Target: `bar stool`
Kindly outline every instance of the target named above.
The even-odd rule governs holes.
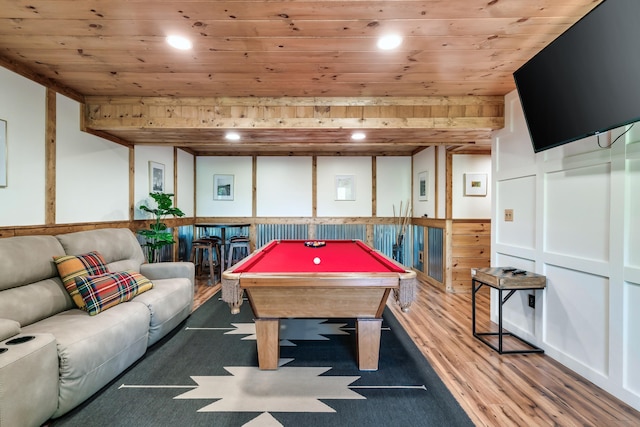
[[[234,264],[243,258],[249,255],[249,238],[244,236],[235,236],[229,239],[230,243],[228,251],[227,268],[230,268]],[[235,253],[236,249],[238,251],[240,256],[234,258]]]
[[[220,238],[213,236],[192,240],[191,261],[196,265],[196,275],[201,274],[206,260],[209,268],[209,276],[208,285],[211,286],[215,280],[215,271],[221,266],[220,243]]]

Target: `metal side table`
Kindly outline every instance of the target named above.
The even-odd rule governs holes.
[[[543,353],[544,350],[527,341],[513,333],[504,331],[502,326],[503,322],[503,306],[508,299],[518,290],[532,290],[545,288],[546,284],[546,277],[534,273],[516,269],[511,267],[492,267],[488,268],[471,269],[472,279],[472,328],[473,336],[477,338],[491,348],[501,354]],[[498,332],[477,332],[476,327],[476,293],[485,285],[498,290],[498,298],[499,302],[498,313]],[[509,336],[514,338],[529,347],[517,350],[503,350],[503,340],[504,336]],[[497,347],[485,337],[498,336],[498,343]],[[507,295],[503,297],[503,291],[508,291]]]

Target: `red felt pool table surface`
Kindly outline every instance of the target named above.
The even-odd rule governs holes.
[[[382,256],[371,248],[358,240],[327,240],[321,242],[322,246],[307,246],[307,244],[316,243],[319,241],[291,240],[273,240],[251,259],[234,269],[234,273],[310,273],[373,272],[378,273],[391,272],[403,273],[405,270]],[[321,261],[317,264],[313,263],[316,257]]]

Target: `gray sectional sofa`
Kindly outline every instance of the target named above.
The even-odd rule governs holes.
[[[52,236],[25,236],[0,239],[0,426],[38,426],[50,419],[61,416],[80,404],[107,384],[145,354],[147,348],[158,341],[188,317],[192,310],[194,290],[194,265],[186,262],[147,264],[141,248],[134,234],[129,229],[114,228],[93,230]],[[153,282],[153,288],[136,296],[129,301],[120,303],[93,316],[77,308],[63,285],[53,258],[65,255],[81,255],[92,251],[100,252],[110,272],[130,270],[140,273]]]

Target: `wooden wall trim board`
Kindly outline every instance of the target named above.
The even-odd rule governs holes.
[[[173,146],[173,185],[174,191],[173,206],[176,207],[178,206],[179,193],[178,184],[178,148]],[[179,249],[178,245],[173,245],[173,260],[177,260],[179,255]],[[178,229],[173,227],[173,238],[175,242],[179,241]]]
[[[196,171],[197,165],[197,157],[193,155],[193,172],[194,170],[193,179],[193,209],[194,215],[197,215],[197,169]]]
[[[445,207],[445,218],[451,218],[453,211],[452,206],[453,202],[452,198],[453,176],[452,165],[453,167],[453,156],[451,152],[447,150],[446,160],[446,164],[445,168],[446,173],[445,192],[446,196]]]
[[[135,150],[132,146],[128,148],[129,170],[129,189],[128,187],[129,195],[129,220],[132,221],[135,219],[135,207],[134,209],[135,201]]]
[[[128,228],[133,230],[131,221],[114,221],[112,222],[89,223],[75,224],[59,224],[39,225],[0,227],[0,238],[20,236],[41,235],[54,235],[88,230],[106,228]]]
[[[445,226],[444,236],[445,244],[444,252],[445,266],[444,279],[445,286],[447,291],[452,291],[452,285],[451,287],[453,272],[453,262],[454,258],[453,254],[452,237],[453,233],[452,220],[450,219],[445,219]]]
[[[434,164],[434,179],[435,183],[434,188],[435,186],[434,201],[434,217],[437,218],[439,217],[439,202],[440,204],[439,197],[440,184],[439,175],[439,167],[440,163],[439,158],[440,150],[443,149],[441,146],[435,146],[434,149],[435,153],[434,154],[435,159]]]
[[[258,171],[257,162],[257,156],[252,156],[252,216],[256,218],[257,212],[257,169]]]
[[[56,92],[48,87],[46,93],[46,115],[45,119],[46,123],[45,130],[45,218],[45,224],[52,225],[56,223],[56,146],[57,142],[56,135],[56,123],[57,117]]]
[[[371,161],[372,160],[371,164],[372,170],[371,172],[372,176],[372,201],[371,199],[372,205],[372,217],[377,217],[377,172],[376,168],[377,162],[377,157],[372,155]]]

